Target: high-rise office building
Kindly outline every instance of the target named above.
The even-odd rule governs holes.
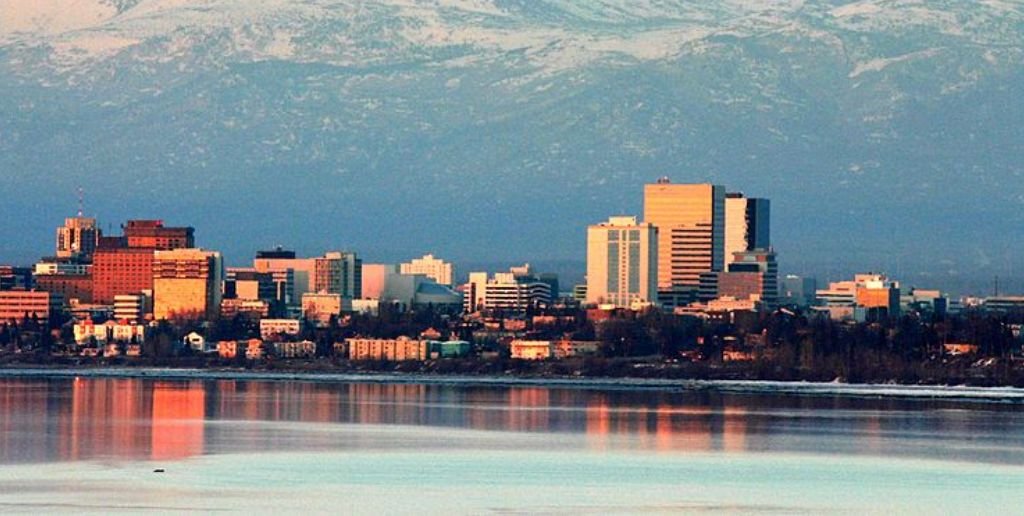
[[[770,248],[770,203],[769,199],[744,197],[742,193],[727,193],[725,201],[725,241],[724,246],[725,270],[739,252]]]
[[[175,318],[214,318],[220,309],[223,274],[223,263],[220,253],[198,249],[176,249],[174,250],[156,250],[153,259],[153,282],[154,316],[157,320]]]
[[[416,258],[408,262],[400,264],[400,272],[403,274],[422,274],[432,279],[439,284],[449,286],[453,285],[454,273],[453,265],[440,259],[436,258],[431,254],[427,254],[420,258]]]
[[[327,252],[323,257],[315,258],[312,292],[338,294],[347,299],[361,298],[362,280],[362,261],[352,252]]]
[[[88,261],[94,252],[101,234],[100,230],[96,225],[96,218],[78,216],[65,219],[64,225],[56,229],[56,257],[61,258],[68,258]]]
[[[701,273],[724,270],[725,187],[709,184],[673,184],[665,177],[654,184],[646,184],[644,190],[644,221],[656,227],[658,236],[658,290],[669,292],[681,290],[696,290],[699,286]]]
[[[636,217],[611,217],[607,222],[587,227],[587,289],[586,302],[594,304],[612,304],[617,307],[628,308],[636,303],[657,302],[658,244],[657,229],[649,223],[638,223]]]
[[[129,220],[123,227],[124,236],[99,236],[97,247],[93,256],[93,266],[92,270],[93,284],[92,300],[96,303],[113,304],[117,295],[135,295],[153,290],[153,268],[155,251],[194,247],[193,227],[165,227],[161,220]]]

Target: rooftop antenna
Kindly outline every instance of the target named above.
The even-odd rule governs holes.
[[[80,185],[77,190],[78,204],[78,208],[77,215],[79,218],[83,217],[84,207],[84,190]]]
[[[997,274],[994,278],[994,296],[997,297],[999,296],[999,277]]]

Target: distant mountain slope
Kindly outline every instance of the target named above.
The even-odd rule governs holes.
[[[348,246],[388,260],[430,250],[469,260],[582,258],[584,226],[616,212],[640,212],[640,184],[665,174],[681,181],[714,181],[775,200],[775,239],[785,266],[829,272],[855,268],[887,268],[911,276],[925,273],[950,284],[1012,272],[1024,249],[1018,235],[1024,219],[1024,107],[1024,7],[1008,0],[721,1],[379,0],[78,0],[71,2],[0,2],[0,187],[11,193],[1,206],[0,257],[49,249],[52,226],[73,209],[73,189],[84,184],[92,210],[111,223],[133,214],[159,216],[198,226],[201,240],[241,262],[256,246],[283,243],[310,250]]]

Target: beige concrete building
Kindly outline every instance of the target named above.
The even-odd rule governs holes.
[[[595,356],[601,353],[602,346],[601,342],[595,341],[579,341],[566,339],[562,339],[553,343],[553,351],[554,357],[560,359],[584,356]]]
[[[354,338],[346,339],[346,344],[348,351],[349,360],[358,361],[368,360],[405,361],[410,360],[421,361],[429,359],[429,346],[427,340],[416,340],[403,336],[396,339],[374,339]]]
[[[344,308],[343,299],[340,294],[323,292],[319,293],[308,293],[302,295],[302,305],[303,315],[308,321],[312,321],[321,326],[327,326],[331,320],[332,316],[336,317],[340,316]]]
[[[47,322],[49,318],[62,309],[65,301],[61,295],[42,291],[0,291],[0,322],[13,322],[19,325],[25,317],[36,318],[42,323]]]
[[[219,313],[221,302],[221,293],[223,277],[223,262],[219,252],[194,249],[157,250],[154,255],[153,274],[154,318],[157,320],[175,318],[213,318]]]
[[[413,259],[409,262],[400,264],[400,270],[401,274],[422,274],[432,279],[439,284],[449,286],[453,286],[454,276],[454,269],[452,264],[436,258],[431,254],[427,254],[420,258]]]
[[[294,319],[262,319],[260,322],[260,330],[261,338],[266,339],[281,335],[299,335],[301,328],[301,321]]]
[[[552,357],[553,353],[553,345],[551,341],[519,340],[513,340],[510,344],[510,348],[511,358],[525,360],[544,360]]]
[[[111,320],[101,324],[96,324],[90,319],[73,324],[73,334],[76,344],[83,344],[89,342],[93,339],[98,343],[116,342],[141,344],[145,342],[146,326],[135,323],[121,323]]]
[[[116,295],[114,298],[114,318],[119,321],[136,322],[140,322],[145,320],[147,314],[150,312],[148,298],[144,292],[137,294],[130,294]]]
[[[609,304],[619,308],[628,308],[639,303],[657,302],[658,246],[657,228],[650,224],[637,222],[636,217],[619,216],[610,218],[607,222],[587,227],[587,290],[586,303],[591,304]]]
[[[376,300],[380,299],[386,288],[388,276],[399,272],[398,266],[391,264],[364,264],[362,268],[361,282],[362,286],[361,290],[362,298]]]
[[[273,344],[275,356],[286,359],[305,358],[313,358],[316,354],[316,344],[311,341],[301,341],[299,342],[284,342]]]
[[[646,184],[644,190],[644,221],[655,226],[658,231],[658,263],[657,278],[659,291],[698,288],[700,273],[724,270],[725,187],[709,184],[671,184],[666,177],[654,184]]]

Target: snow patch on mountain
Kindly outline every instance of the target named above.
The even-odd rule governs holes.
[[[116,6],[94,0],[73,1],[65,0],[0,0],[0,44],[24,39],[37,40],[50,36],[78,29],[94,27],[114,17],[118,12]]]
[[[938,54],[941,49],[928,49],[925,50],[888,58],[879,58],[857,63],[854,68],[848,75],[849,78],[855,78],[867,72],[879,72],[892,65],[912,60],[932,57]]]
[[[882,8],[877,5],[870,0],[865,0],[844,5],[834,8],[829,13],[834,17],[840,18],[854,16],[861,16],[874,14],[882,11]]]

